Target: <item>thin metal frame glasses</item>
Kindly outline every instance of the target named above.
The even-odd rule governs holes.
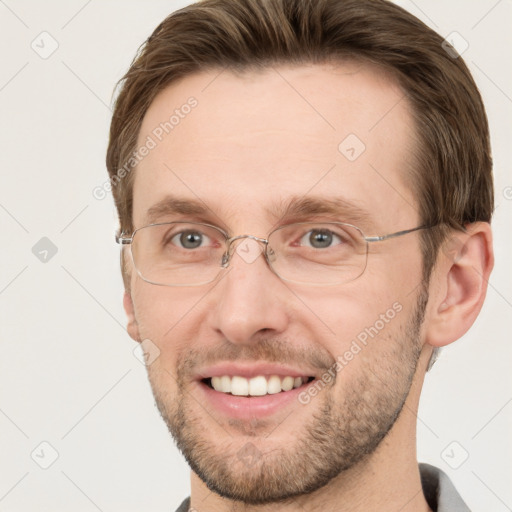
[[[413,232],[432,227],[424,225],[384,235],[366,236],[356,225],[340,222],[301,222],[283,225],[273,230],[265,239],[247,234],[230,237],[222,228],[206,223],[179,221],[152,224],[138,228],[129,236],[116,233],[116,241],[122,248],[129,245],[133,264],[139,276],[148,283],[164,286],[200,286],[214,281],[229,264],[235,251],[247,262],[253,262],[262,252],[271,271],[284,281],[310,285],[339,285],[355,280],[363,274],[367,265],[369,244],[399,237]],[[244,239],[249,240],[248,244],[234,243]]]

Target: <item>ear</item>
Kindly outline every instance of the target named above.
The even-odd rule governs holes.
[[[485,297],[489,278],[494,262],[492,243],[492,233],[489,223],[483,222],[479,222],[468,225],[466,232],[453,232],[443,245],[439,253],[435,269],[431,277],[430,295],[425,342],[434,347],[441,347],[453,342],[465,334],[474,322],[482,307]]]
[[[133,301],[131,295],[128,291],[124,291],[123,304],[127,317],[127,331],[131,338],[135,341],[139,342],[141,341],[138,324],[135,315]]]

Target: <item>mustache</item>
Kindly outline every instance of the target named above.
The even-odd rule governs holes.
[[[213,365],[220,362],[253,361],[263,361],[271,363],[288,364],[300,367],[305,365],[315,370],[326,371],[337,362],[324,348],[316,346],[296,346],[296,341],[292,342],[281,337],[262,337],[248,344],[244,345],[234,344],[226,340],[222,341],[219,345],[197,349],[191,348],[186,350],[178,357],[177,372],[178,380],[182,382],[190,379],[191,375],[195,374],[198,368]]]

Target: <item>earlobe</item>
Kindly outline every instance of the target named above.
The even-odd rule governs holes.
[[[123,304],[127,317],[127,332],[134,341],[141,342],[138,324],[135,315],[133,301],[131,295],[128,291],[124,291]]]
[[[492,233],[489,223],[479,222],[468,226],[466,232],[454,232],[444,244],[439,253],[436,268],[431,277],[431,285],[435,279],[435,289],[431,296],[428,327],[426,325],[426,342],[435,348],[447,345],[463,336],[474,322],[480,311],[486,294],[488,281],[494,262],[492,243]]]

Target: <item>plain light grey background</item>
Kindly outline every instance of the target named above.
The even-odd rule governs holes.
[[[104,163],[113,86],[130,64],[137,48],[168,13],[190,2],[168,1],[74,0],[70,1],[0,0],[0,116],[1,163],[0,210],[1,236],[0,269],[0,511],[172,511],[189,492],[189,469],[176,449],[154,406],[144,367],[133,352],[137,345],[126,335],[117,247],[113,236],[117,223],[111,197],[96,199],[92,191],[108,179]],[[486,103],[492,134],[496,190],[495,239],[496,265],[489,284],[487,301],[476,324],[465,337],[446,349],[426,379],[418,420],[418,459],[440,467],[449,474],[472,510],[502,512],[512,509],[512,402],[510,323],[512,312],[511,244],[512,186],[510,146],[512,111],[511,36],[512,4],[510,0],[449,1],[403,0],[400,4],[460,47],[471,69]]]

